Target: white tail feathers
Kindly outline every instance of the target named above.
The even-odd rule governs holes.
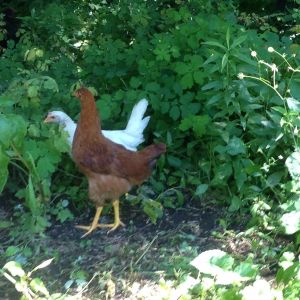
[[[143,136],[143,132],[144,130],[147,126],[149,122],[150,118],[150,116],[148,116],[144,118],[144,115],[146,111],[148,105],[148,101],[145,99],[141,99],[133,108],[132,112],[128,121],[125,131],[129,134],[136,137],[141,136]]]

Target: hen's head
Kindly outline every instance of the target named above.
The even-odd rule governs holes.
[[[56,123],[60,124],[65,125],[66,121],[69,119],[68,115],[61,111],[52,111],[51,113],[50,111],[44,121],[44,123]]]
[[[74,96],[80,100],[83,101],[87,99],[93,98],[93,94],[88,89],[84,87],[82,87],[78,89],[74,92]]]

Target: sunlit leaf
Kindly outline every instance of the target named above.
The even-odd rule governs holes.
[[[287,158],[285,163],[291,176],[293,179],[297,179],[300,178],[300,152],[296,151],[295,151]]]
[[[213,276],[215,279],[217,284],[226,285],[230,285],[230,284],[249,280],[251,278],[244,276],[242,276],[236,272],[231,271],[234,261],[234,259],[225,252],[218,249],[205,251],[198,255],[191,263],[194,267],[198,269],[199,272]]]
[[[46,296],[49,296],[49,293],[47,289],[44,284],[40,278],[34,278],[30,283],[30,287],[31,287],[33,291],[40,293]]]
[[[290,97],[288,98],[286,98],[287,104],[288,106],[291,111],[298,112],[299,114],[300,110],[300,101]]]
[[[8,270],[11,274],[13,276],[17,276],[21,277],[25,275],[25,273],[21,266],[18,262],[14,261],[9,261],[11,262],[6,263],[3,268],[4,269]]]
[[[293,234],[300,230],[300,211],[294,211],[282,215],[282,216],[280,219],[281,224],[283,227],[286,234]]]

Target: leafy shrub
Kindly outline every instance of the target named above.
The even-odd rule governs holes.
[[[269,56],[265,45],[292,47],[291,41],[268,32],[259,34],[254,30],[247,30],[238,24],[235,16],[225,4],[214,7],[215,1],[191,1],[183,6],[180,0],[171,6],[160,0],[156,3],[140,1],[133,2],[128,0],[121,3],[100,4],[96,5],[71,2],[67,4],[48,3],[42,11],[38,6],[31,10],[31,16],[23,16],[19,44],[9,46],[2,55],[0,62],[2,118],[0,156],[2,164],[0,187],[24,200],[27,208],[26,213],[20,212],[24,222],[32,217],[28,223],[32,231],[39,232],[49,224],[47,202],[52,194],[57,194],[61,201],[66,197],[68,201],[79,193],[77,178],[67,176],[75,171],[70,158],[63,166],[59,163],[68,151],[63,134],[55,128],[40,123],[48,109],[61,108],[76,119],[79,111],[79,104],[71,98],[70,91],[78,79],[98,92],[97,104],[100,108],[104,128],[116,129],[126,125],[126,118],[137,100],[143,97],[149,98],[151,119],[147,141],[164,140],[169,148],[165,160],[160,161],[158,174],[150,179],[151,188],[159,195],[155,200],[166,206],[175,207],[182,204],[183,188],[189,190],[193,197],[200,198],[214,190],[219,202],[227,204],[231,213],[252,206],[253,221],[271,227],[269,210],[285,201],[288,188],[282,186],[288,175],[284,162],[295,145],[290,123],[298,122],[293,111],[286,110],[286,104],[275,91],[255,81],[240,81],[236,76],[240,72],[261,78],[264,84],[273,76],[269,67],[265,72],[260,64],[257,70],[255,60],[251,58],[249,49],[255,50],[266,62]],[[294,93],[298,88],[297,80],[291,80],[290,74],[283,69],[277,77],[281,93],[289,88]],[[161,214],[161,204],[150,199],[141,202],[153,221]],[[76,197],[79,205],[85,201],[85,197]],[[169,189],[176,192],[169,194],[163,192]],[[60,210],[53,209],[53,213],[57,215]],[[58,167],[64,172],[55,173]],[[272,58],[276,64],[280,58]]]

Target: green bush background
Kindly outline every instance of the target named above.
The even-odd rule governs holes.
[[[299,11],[291,6],[294,19],[282,18],[289,27],[287,33],[280,36],[273,25],[261,18],[263,26],[255,29],[246,28],[248,18],[236,14],[235,1],[216,2],[212,1],[127,1],[102,2],[68,1],[62,3],[54,1],[47,2],[33,1],[28,5],[16,0],[14,9],[20,13],[20,27],[17,34],[18,42],[8,41],[7,49],[2,50],[0,62],[0,162],[0,189],[11,204],[21,204],[22,210],[15,210],[25,231],[42,232],[50,223],[49,215],[54,214],[62,221],[71,218],[69,199],[77,209],[86,203],[85,180],[75,169],[69,156],[64,134],[55,126],[46,125],[41,122],[49,110],[61,109],[77,120],[80,106],[70,95],[77,82],[81,82],[95,90],[104,129],[119,129],[124,127],[132,107],[139,99],[146,97],[150,104],[147,114],[151,115],[151,122],[146,131],[146,145],[156,141],[164,141],[168,148],[165,158],[161,159],[156,174],[149,180],[150,188],[159,196],[141,203],[153,222],[160,216],[162,207],[175,207],[181,205],[187,193],[194,198],[213,197],[231,212],[252,212],[254,222],[272,226],[276,219],[264,213],[264,205],[276,212],[280,204],[289,202],[291,198],[291,180],[284,164],[285,160],[298,146],[298,139],[293,130],[300,124],[293,111],[287,109],[286,103],[271,89],[260,82],[238,79],[239,72],[271,79],[272,74],[267,70],[258,71],[256,59],[250,56],[251,49],[262,59],[281,64],[280,57],[269,54],[266,48],[284,49],[288,56],[298,51],[298,46],[287,35],[298,29],[292,24],[299,19]],[[300,88],[297,73],[292,79],[286,69],[280,69],[278,75],[280,80],[279,91],[285,98],[288,92],[296,99]],[[1,22],[1,38],[6,41],[5,22]],[[299,60],[296,55],[292,61],[297,67]]]

